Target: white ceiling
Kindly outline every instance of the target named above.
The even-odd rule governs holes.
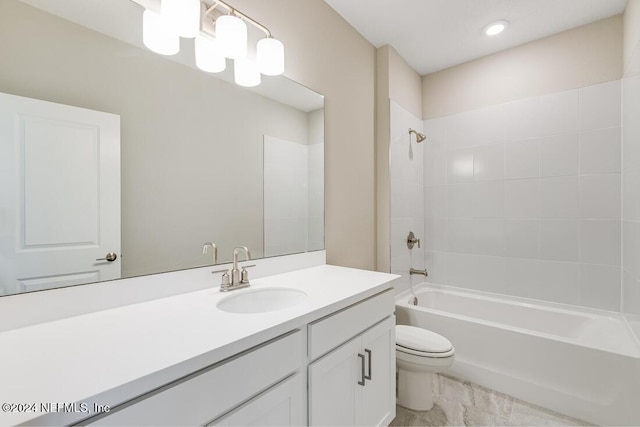
[[[393,0],[324,0],[376,47],[388,44],[394,47],[398,52],[419,74],[424,75],[456,65],[496,52],[624,12],[628,0]],[[483,30],[488,23],[505,18],[510,24],[506,31],[499,35],[491,37],[484,35]]]

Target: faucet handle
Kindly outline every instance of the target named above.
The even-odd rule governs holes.
[[[249,284],[249,278],[247,269],[256,266],[255,264],[251,265],[242,265],[241,268],[242,270],[240,276],[240,283],[243,284]]]
[[[227,269],[223,269],[219,270],[216,270],[211,272],[211,274],[222,273],[223,273],[221,279],[221,290],[222,290],[229,287],[230,285],[230,281],[229,270]]]
[[[414,245],[417,243],[419,249],[420,247],[420,239],[417,239],[412,231],[408,233],[407,240],[406,239],[407,246],[409,249],[413,249]]]

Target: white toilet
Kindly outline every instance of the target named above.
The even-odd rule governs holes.
[[[422,411],[430,410],[433,406],[432,374],[446,370],[453,363],[455,350],[450,341],[446,338],[434,332],[421,328],[403,325],[396,325],[396,358],[398,373],[397,404],[408,409]]]

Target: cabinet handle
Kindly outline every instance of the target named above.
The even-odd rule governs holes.
[[[357,382],[359,385],[364,386],[365,384],[365,357],[363,354],[359,353],[358,354],[359,359],[360,357],[361,363],[361,376],[362,380]]]
[[[368,349],[365,349],[365,351],[368,355],[368,375],[363,377],[365,378],[363,379],[370,380],[372,379],[372,351]]]

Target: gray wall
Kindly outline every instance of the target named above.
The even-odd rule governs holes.
[[[622,14],[582,26],[447,69],[423,77],[423,118],[428,119],[525,98],[563,91],[615,80],[621,78],[623,69]]]
[[[375,238],[374,125],[374,98],[375,48],[323,0],[230,0],[229,3],[268,27],[276,38],[282,40],[286,48],[286,75],[317,92],[325,96],[325,242],[328,263],[372,270],[375,266]]]

